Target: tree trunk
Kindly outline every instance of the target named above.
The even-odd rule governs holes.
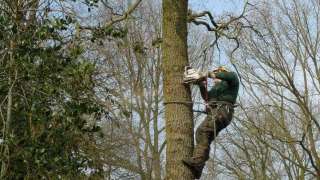
[[[184,180],[193,179],[192,173],[181,161],[183,158],[192,156],[193,146],[193,123],[192,104],[172,103],[176,101],[183,102],[192,102],[191,98],[190,87],[184,85],[182,80],[183,76],[184,68],[188,63],[187,46],[187,22],[188,0],[177,0],[173,1],[169,0],[163,0],[163,43],[162,47],[163,53],[164,90],[164,97],[166,105],[165,108],[166,130],[166,139],[167,143],[166,152],[166,179],[169,180],[183,179]]]

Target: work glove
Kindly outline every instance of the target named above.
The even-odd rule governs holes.
[[[183,79],[184,83],[196,83],[203,78],[207,76],[206,73],[203,73],[198,70],[196,70],[192,68],[187,68],[184,73],[184,75]]]

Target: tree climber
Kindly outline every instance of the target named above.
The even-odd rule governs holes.
[[[184,75],[184,83],[194,83],[198,85],[200,89],[201,95],[208,105],[206,112],[207,112],[207,116],[197,129],[196,132],[196,145],[193,153],[193,157],[183,159],[183,163],[189,167],[194,175],[196,179],[199,179],[206,161],[209,159],[210,145],[220,131],[227,127],[230,123],[232,119],[234,111],[234,105],[236,101],[237,96],[239,87],[239,80],[236,73],[229,71],[223,67],[219,67],[211,72],[206,73],[202,73],[193,69],[187,69]],[[207,77],[211,78],[214,82],[214,86],[207,92]]]

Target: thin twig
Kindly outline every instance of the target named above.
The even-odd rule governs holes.
[[[138,0],[130,7],[129,7],[127,11],[120,16],[118,16],[113,18],[102,27],[107,28],[108,28],[114,25],[114,24],[124,20],[128,18],[131,13],[136,9],[141,2],[143,0]],[[97,28],[98,27],[82,26],[81,25],[80,29],[87,30],[96,30]]]

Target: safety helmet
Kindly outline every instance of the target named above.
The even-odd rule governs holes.
[[[229,72],[229,71],[226,67],[222,66],[219,66],[218,68],[213,71],[216,72]]]

